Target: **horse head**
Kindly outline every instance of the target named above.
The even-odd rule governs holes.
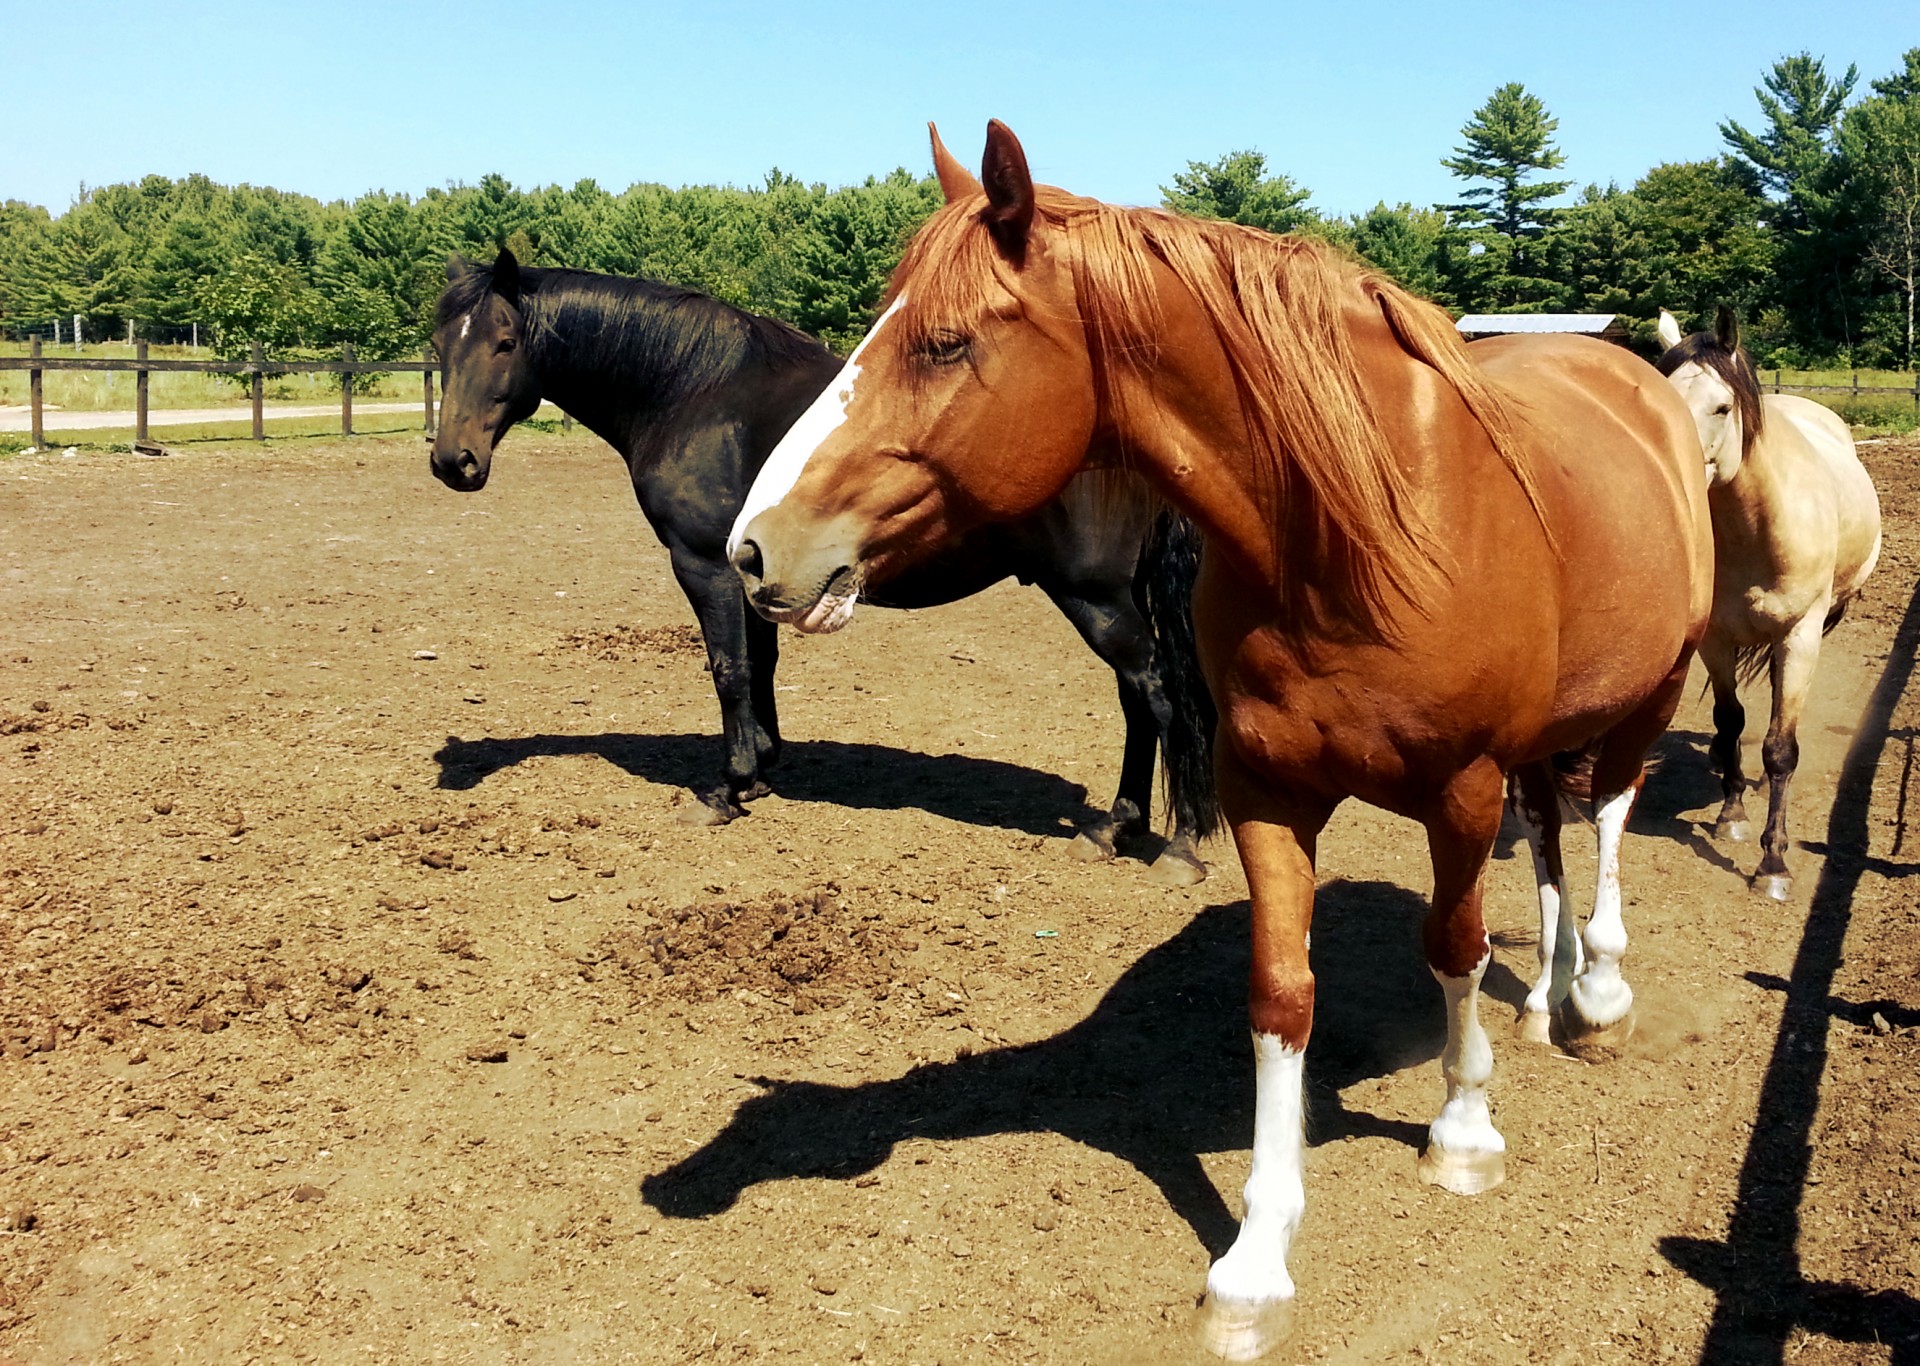
[[[1709,486],[1724,486],[1736,477],[1761,428],[1762,410],[1759,381],[1741,342],[1737,318],[1728,306],[1719,306],[1714,329],[1684,336],[1675,317],[1662,308],[1656,331],[1665,349],[1656,366],[1674,384],[1692,414],[1704,451]]]
[[[443,366],[444,386],[442,408],[431,456],[432,474],[455,491],[476,492],[487,483],[493,451],[508,428],[537,410],[542,396],[528,355],[520,268],[511,251],[503,249],[491,267],[476,267],[457,254],[447,264],[448,283],[438,304],[434,344]]]
[[[1083,464],[1095,432],[1097,406],[1090,354],[1060,231],[1036,205],[1061,192],[1035,187],[1018,140],[999,122],[991,123],[981,177],[974,180],[934,138],[936,165],[948,202],[917,235],[892,282],[889,304],[836,378],[781,440],[760,472],[736,521],[727,547],[758,612],[806,631],[833,631],[850,620],[860,589],[928,556],[979,524],[1024,517],[1058,494]]]

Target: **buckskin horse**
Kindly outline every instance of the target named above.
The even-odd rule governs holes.
[[[1712,756],[1723,778],[1723,805],[1715,823],[1716,836],[1738,842],[1749,838],[1740,747],[1745,718],[1737,686],[1765,668],[1770,674],[1773,707],[1761,754],[1768,783],[1768,814],[1752,888],[1778,901],[1790,898],[1793,878],[1786,859],[1788,792],[1798,759],[1797,729],[1826,633],[1834,627],[1872,573],[1882,544],[1878,498],[1844,421],[1828,408],[1796,395],[1763,395],[1731,310],[1722,306],[1714,329],[1683,336],[1676,318],[1662,309],[1657,332],[1666,349],[1656,365],[1682,394],[1701,438],[1715,547],[1715,582],[1711,623],[1699,650],[1714,692]]]
[[[572,270],[524,268],[504,249],[491,267],[450,260],[433,338],[445,370],[444,403],[431,457],[432,473],[451,489],[472,493],[487,485],[494,450],[507,430],[549,399],[611,445],[626,461],[640,508],[663,545],[702,630],[721,711],[726,756],[723,782],[699,795],[683,819],[723,824],[768,790],[763,771],[777,760],[781,744],[775,705],[776,629],[747,610],[725,552],[725,539],[757,471],[776,443],[842,364],[826,347],[788,326],[690,290],[655,282]],[[1146,832],[1156,747],[1164,749],[1175,831],[1151,870],[1158,881],[1191,885],[1206,876],[1196,845],[1216,825],[1205,699],[1176,712],[1168,703],[1163,677],[1198,668],[1181,644],[1194,554],[1184,548],[1195,536],[1135,478],[1081,480],[1012,525],[981,528],[950,547],[935,570],[901,578],[882,601],[896,607],[933,606],[968,596],[1010,576],[1040,586],[1117,677],[1126,732],[1119,792],[1110,811],[1087,825],[1070,847],[1079,858],[1112,858],[1117,842]]]
[[[1201,1328],[1213,1351],[1247,1360],[1277,1342],[1294,1292],[1285,1257],[1304,1209],[1302,1075],[1315,995],[1308,955],[1317,838],[1334,807],[1351,796],[1424,824],[1435,878],[1423,949],[1445,997],[1444,1098],[1418,1169],[1429,1182],[1471,1194],[1503,1179],[1505,1144],[1487,1109],[1492,1053],[1478,1018],[1478,987],[1491,955],[1480,891],[1511,774],[1542,861],[1542,918],[1570,935],[1560,894],[1555,754],[1588,753],[1599,849],[1598,892],[1584,935],[1585,964],[1561,1004],[1568,1033],[1604,1036],[1629,1026],[1632,994],[1622,977],[1620,846],[1649,747],[1669,722],[1708,616],[1712,554],[1694,425],[1670,384],[1628,352],[1587,338],[1505,337],[1464,346],[1445,314],[1319,242],[1097,202],[1033,183],[1019,141],[994,121],[977,181],[933,140],[946,203],[909,244],[878,322],[815,407],[770,457],[729,541],[752,604],[767,617],[816,631],[844,626],[860,596],[977,522],[1026,515],[1088,466],[1131,467],[1203,528],[1207,540],[1192,607],[1203,669],[1220,714],[1215,750],[1219,795],[1251,888],[1255,1133],[1241,1231],[1209,1273]]]

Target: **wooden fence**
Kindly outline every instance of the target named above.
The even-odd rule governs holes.
[[[136,375],[135,440],[149,440],[149,375],[154,372],[184,372],[249,376],[253,440],[264,440],[264,378],[267,374],[320,373],[350,375],[420,371],[423,377],[423,427],[430,435],[435,427],[435,375],[442,367],[429,350],[420,360],[355,361],[353,345],[344,343],[339,361],[268,360],[260,343],[255,342],[248,361],[213,361],[149,359],[147,341],[138,341],[135,357],[44,357],[41,340],[34,338],[27,357],[0,357],[0,370],[28,370],[30,378],[31,433],[34,446],[44,446],[43,374],[46,370],[131,371]],[[341,434],[353,436],[353,385],[343,382],[341,396]]]
[[[1763,391],[1777,394],[1787,392],[1806,394],[1813,393],[1843,394],[1858,398],[1863,395],[1888,394],[1911,395],[1917,415],[1920,415],[1920,373],[1916,373],[1912,386],[1862,385],[1857,371],[1852,373],[1851,384],[1836,385],[1806,384],[1782,381],[1783,371],[1777,369],[1771,382],[1766,381],[1763,369],[1756,372]]]
[[[40,339],[34,338],[28,357],[0,357],[0,370],[29,370],[32,442],[36,446],[45,446],[43,411],[43,372],[49,370],[132,371],[136,376],[135,440],[148,441],[149,377],[153,371],[249,375],[253,440],[265,440],[263,384],[265,374],[324,373],[347,376],[381,373],[420,372],[423,377],[423,429],[430,434],[435,430],[435,374],[443,368],[429,349],[420,360],[355,361],[353,345],[343,343],[340,361],[268,360],[257,341],[247,361],[209,361],[149,359],[147,341],[138,341],[135,357],[44,357]],[[1770,392],[1825,393],[1849,395],[1910,394],[1920,416],[1920,373],[1911,386],[1862,385],[1856,371],[1849,386],[1783,383],[1782,371],[1776,370],[1771,383],[1758,371],[1763,390]],[[352,385],[343,382],[341,397],[341,434],[353,436]]]

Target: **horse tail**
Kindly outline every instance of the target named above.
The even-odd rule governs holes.
[[[1164,510],[1154,520],[1135,578],[1136,596],[1154,634],[1157,669],[1172,714],[1163,735],[1163,763],[1168,801],[1180,826],[1202,839],[1216,832],[1221,822],[1214,781],[1213,756],[1216,709],[1199,666],[1191,603],[1204,537],[1195,523],[1173,510]]]
[[[1607,736],[1602,734],[1579,748],[1555,753],[1548,758],[1547,767],[1555,787],[1562,799],[1563,809],[1582,820],[1586,819],[1594,797],[1593,784],[1594,769]],[[1642,763],[1642,777],[1651,776],[1661,766],[1658,755],[1649,754]]]

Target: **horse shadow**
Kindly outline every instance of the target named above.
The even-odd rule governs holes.
[[[781,762],[769,775],[779,796],[791,800],[879,810],[919,809],[963,823],[1021,831],[1036,836],[1073,836],[1081,825],[1103,814],[1088,803],[1086,787],[1055,775],[1008,762],[960,754],[933,755],[884,745],[826,740],[786,741]],[[441,768],[436,785],[443,790],[470,791],[494,773],[537,757],[591,756],[604,759],[638,778],[672,787],[697,790],[714,779],[717,740],[710,734],[648,734],[609,732],[598,734],[542,734],[505,738],[465,739],[451,735],[433,757]]]
[[[1119,1157],[1149,1178],[1215,1257],[1231,1245],[1238,1224],[1200,1163],[1200,1154],[1249,1147],[1253,1128],[1252,1060],[1244,1006],[1250,949],[1249,905],[1241,901],[1210,906],[1170,939],[1139,957],[1084,1020],[1051,1037],[919,1066],[900,1077],[845,1086],[758,1078],[765,1091],[740,1105],[722,1130],[689,1157],[642,1180],[643,1198],[669,1218],[700,1218],[726,1211],[753,1185],[797,1177],[854,1178],[883,1164],[897,1144],[914,1138],[946,1141],[1007,1133],[1054,1133]],[[1418,936],[1426,901],[1400,887],[1374,882],[1333,882],[1319,890],[1312,947],[1318,1014],[1306,1069],[1309,1139],[1316,1144],[1350,1136],[1380,1137],[1418,1147],[1426,1126],[1346,1107],[1339,1093],[1357,1082],[1437,1058],[1445,1032],[1442,996],[1423,965]],[[1485,979],[1490,995],[1517,1008],[1527,988],[1498,968]]]

